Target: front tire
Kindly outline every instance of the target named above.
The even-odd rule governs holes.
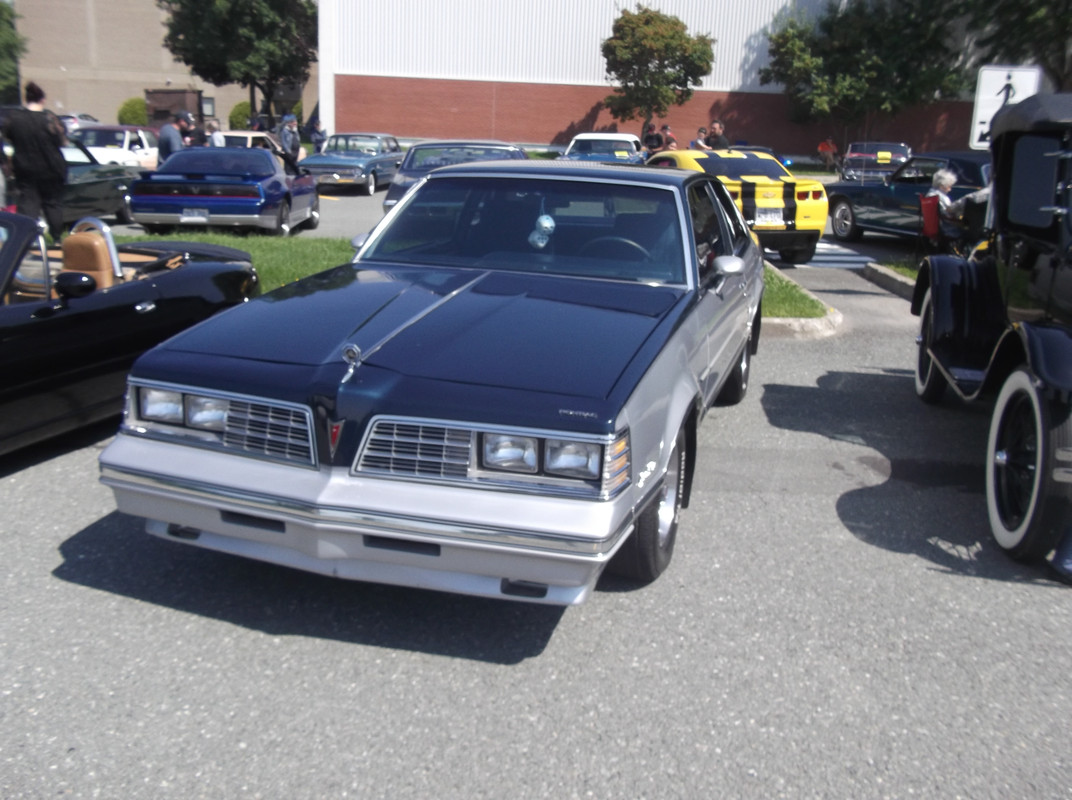
[[[642,583],[650,583],[660,576],[668,566],[672,558],[687,473],[687,441],[683,427],[676,437],[661,488],[645,509],[638,515],[634,531],[624,543],[609,564],[608,569],[615,574],[636,580]]]
[[[920,331],[917,341],[918,349],[915,370],[915,388],[918,397],[927,404],[938,404],[942,398],[947,385],[944,377],[936,367],[928,350],[933,344],[933,304],[931,290],[927,289],[920,311]]]
[[[722,405],[734,405],[740,403],[746,395],[749,382],[752,345],[752,333],[746,341],[741,354],[726,380],[717,397],[717,404]]]
[[[988,439],[986,471],[987,487],[987,505],[992,534],[999,545],[1014,559],[1028,561],[1043,558],[1057,543],[1068,523],[1070,507],[1070,484],[1055,481],[1055,471],[1062,466],[1067,470],[1072,449],[1072,405],[1047,398],[1043,393],[1038,379],[1024,366],[1009,374],[998,396],[993,412]]]
[[[856,224],[853,210],[848,200],[840,199],[835,202],[831,215],[831,225],[835,238],[841,241],[857,241],[862,237],[862,232]]]
[[[131,207],[131,201],[129,195],[124,195],[121,199],[121,203],[116,212],[116,219],[119,224],[130,224],[134,222]]]
[[[373,172],[369,172],[364,190],[367,195],[370,196],[374,195],[377,189],[377,183],[376,174]]]

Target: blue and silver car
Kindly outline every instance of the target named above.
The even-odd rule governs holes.
[[[316,179],[286,156],[260,147],[197,147],[182,150],[169,157],[157,170],[134,182],[131,192],[131,210],[133,219],[151,233],[162,233],[174,227],[218,227],[263,229],[284,237],[300,224],[316,229],[320,216]]]
[[[146,518],[148,531],[164,539],[344,578],[557,605],[581,603],[606,567],[641,583],[656,579],[671,563],[681,509],[689,504],[701,422],[714,405],[743,399],[760,330],[763,271],[762,257],[730,195],[716,178],[700,172],[533,161],[469,163],[436,170],[423,179],[371,233],[353,262],[298,281],[173,338],[139,359],[132,372],[122,430],[101,456],[102,480],[115,491],[119,510]]]
[[[639,137],[634,134],[618,133],[582,133],[574,136],[561,158],[569,160],[640,164],[645,162],[646,155],[643,151]]]
[[[373,195],[379,186],[389,184],[394,177],[403,158],[402,149],[395,137],[379,133],[340,133],[329,137],[322,152],[308,157],[301,162],[301,166],[309,171],[321,186],[362,187],[367,195]]]

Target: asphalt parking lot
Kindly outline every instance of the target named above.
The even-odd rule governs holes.
[[[606,578],[586,605],[562,610],[333,580],[163,542],[143,534],[139,520],[116,513],[110,493],[96,482],[96,460],[115,424],[0,458],[0,560],[3,564],[0,797],[79,797],[704,798],[953,798],[1055,798],[1072,796],[1072,699],[1067,672],[1072,659],[1072,591],[1049,580],[1043,568],[1012,563],[989,540],[982,486],[988,409],[922,405],[914,396],[911,373],[916,325],[906,302],[863,279],[858,266],[869,255],[830,246],[814,266],[786,271],[843,316],[831,335],[802,338],[783,328],[764,329],[745,402],[713,410],[703,425],[693,506],[684,512],[674,562],[657,582],[641,589]],[[353,235],[371,222],[382,195],[327,202],[319,235]],[[866,236],[865,247],[901,246]]]

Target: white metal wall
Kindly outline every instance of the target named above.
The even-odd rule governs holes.
[[[334,119],[334,74],[554,84],[608,85],[600,44],[611,35],[613,22],[624,8],[635,10],[637,4],[621,0],[360,0],[319,0],[320,96],[322,119]],[[699,88],[723,91],[773,92],[779,88],[759,85],[758,70],[767,63],[767,30],[781,13],[817,14],[827,0],[645,0],[645,5],[682,19],[691,34],[703,33],[715,38],[713,71]]]

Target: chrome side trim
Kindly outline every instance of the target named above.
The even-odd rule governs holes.
[[[102,464],[100,481],[115,490],[160,495],[176,500],[233,511],[311,526],[332,526],[351,529],[354,534],[375,533],[443,543],[465,542],[557,554],[577,558],[601,560],[614,551],[619,541],[633,531],[634,521],[632,513],[616,531],[599,538],[575,537],[545,532],[526,532],[507,528],[471,525],[416,516],[392,514],[362,509],[325,506],[149,473],[106,466]]]

